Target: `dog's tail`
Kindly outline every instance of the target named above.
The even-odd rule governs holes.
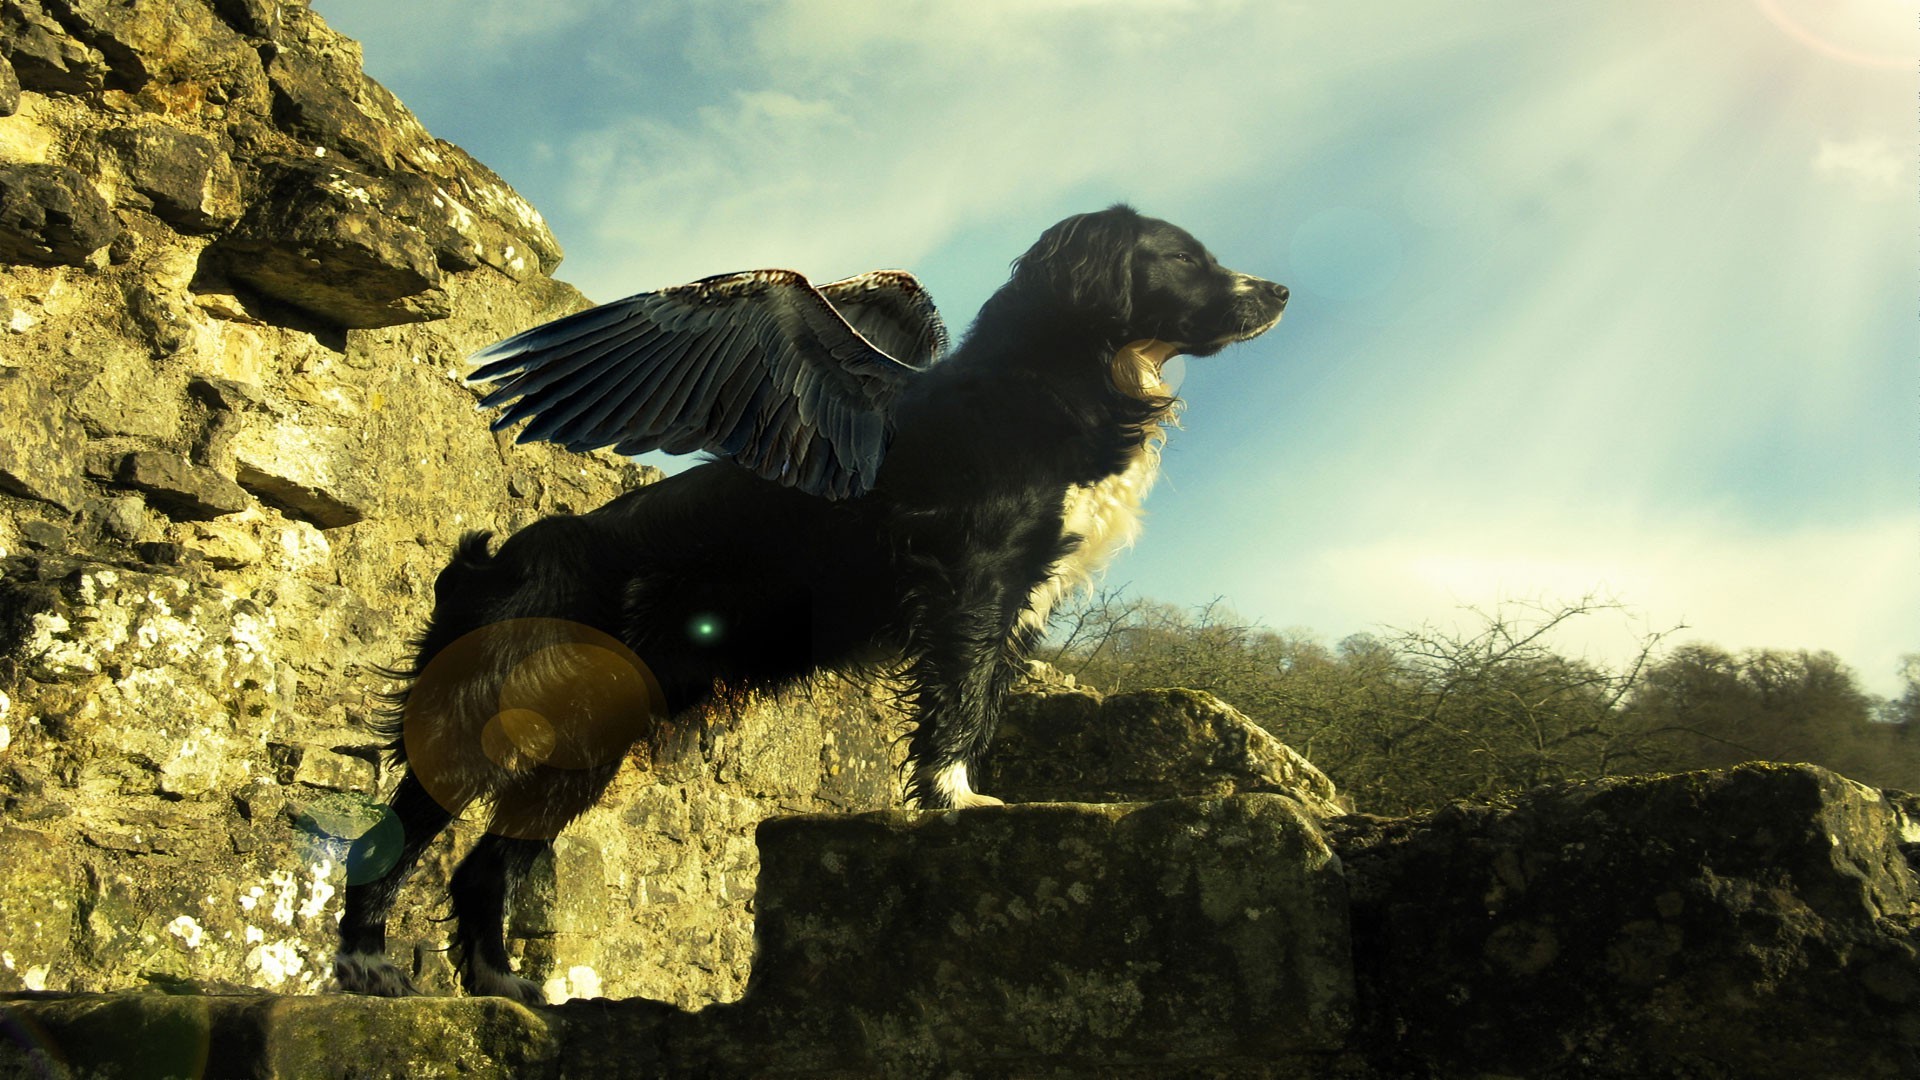
[[[452,627],[443,626],[436,620],[409,642],[409,658],[402,663],[392,666],[374,665],[374,673],[396,684],[392,689],[374,693],[378,706],[368,721],[369,728],[386,739],[388,751],[397,763],[405,760],[403,732],[406,708],[414,683],[430,661],[447,643]],[[462,535],[449,562],[435,581],[436,613],[449,610],[448,601],[469,591],[471,585],[492,567],[494,557],[489,550],[492,533],[478,529]]]
[[[491,531],[475,530],[463,534],[456,546],[453,558],[436,579],[435,591],[437,600],[458,589],[475,575],[491,566],[495,558],[490,552]]]

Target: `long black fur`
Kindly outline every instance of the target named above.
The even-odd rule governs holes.
[[[624,495],[590,513],[536,521],[491,551],[486,534],[468,534],[436,582],[435,608],[394,703],[392,752],[408,768],[391,803],[406,836],[389,873],[348,887],[336,976],[343,989],[391,996],[412,992],[411,982],[385,959],[385,923],[401,884],[433,837],[470,801],[491,806],[491,827],[452,878],[456,957],[467,990],[540,1002],[540,988],[509,973],[501,927],[511,889],[562,826],[590,807],[613,778],[627,744],[646,735],[649,711],[677,715],[710,702],[717,688],[773,688],[821,669],[843,670],[896,656],[914,718],[908,795],[925,808],[983,800],[946,779],[980,759],[1040,620],[1020,620],[1034,591],[1081,540],[1065,531],[1062,503],[1072,487],[1095,484],[1128,468],[1172,408],[1171,398],[1121,389],[1112,375],[1115,351],[1132,341],[1154,338],[1200,356],[1270,327],[1286,303],[1285,288],[1222,268],[1191,235],[1122,206],[1061,221],[1015,262],[1011,280],[989,300],[958,350],[913,381],[893,408],[891,439],[872,492],[835,502],[763,479],[730,462],[710,462]],[[501,742],[501,694],[530,657],[630,655],[657,683],[628,715],[614,716],[584,688],[605,671],[559,662],[535,689],[564,730]],[[717,632],[689,633],[696,621]]]

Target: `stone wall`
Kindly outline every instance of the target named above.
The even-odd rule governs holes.
[[[340,838],[371,820],[366,796],[386,781],[366,722],[454,541],[466,529],[508,531],[546,514],[585,510],[648,478],[631,462],[497,440],[455,373],[471,349],[585,305],[577,291],[548,277],[562,254],[539,214],[484,166],[429,133],[361,68],[359,50],[301,3],[260,0],[0,0],[0,867],[0,989],[96,990],[179,982],[305,992],[325,985],[343,878]],[[560,873],[518,916],[530,970],[557,994],[641,994],[690,1006],[739,995],[751,949],[752,827],[771,812],[881,807],[896,801],[891,718],[862,688],[822,685],[809,703],[751,706],[749,722],[663,734],[639,753],[611,799],[559,844]],[[449,987],[433,895],[457,842],[427,865],[394,937],[430,989]]]

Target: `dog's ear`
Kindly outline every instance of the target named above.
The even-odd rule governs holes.
[[[1132,314],[1132,255],[1140,230],[1141,215],[1123,204],[1103,211],[1078,215],[1061,221],[1044,232],[1038,241],[1015,262],[1013,280],[1036,295],[1050,295],[1068,309],[1111,322],[1117,327],[1126,325]]]

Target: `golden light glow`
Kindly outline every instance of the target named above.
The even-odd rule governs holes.
[[[583,807],[542,798],[543,789],[568,783],[565,773],[616,768],[627,752],[665,714],[666,704],[657,679],[642,660],[617,639],[590,626],[559,619],[523,618],[488,624],[458,638],[440,650],[416,679],[407,699],[403,736],[408,765],[427,791],[449,811],[459,813],[476,800],[496,799],[486,825],[491,832],[522,838],[551,838]]]
[[[553,754],[557,741],[553,726],[540,714],[529,709],[510,709],[494,714],[483,729],[481,737],[483,752],[496,764],[510,771],[518,771],[532,765],[545,763]]]
[[[1910,45],[1912,30],[1904,23],[1913,11],[1883,0],[1843,0],[1822,3],[1798,0],[1753,0],[1757,8],[1775,26],[1805,46],[1829,58],[1864,67],[1912,70],[1917,58],[1911,51],[1896,51],[1888,46],[1902,39],[1895,35],[1905,32]]]

